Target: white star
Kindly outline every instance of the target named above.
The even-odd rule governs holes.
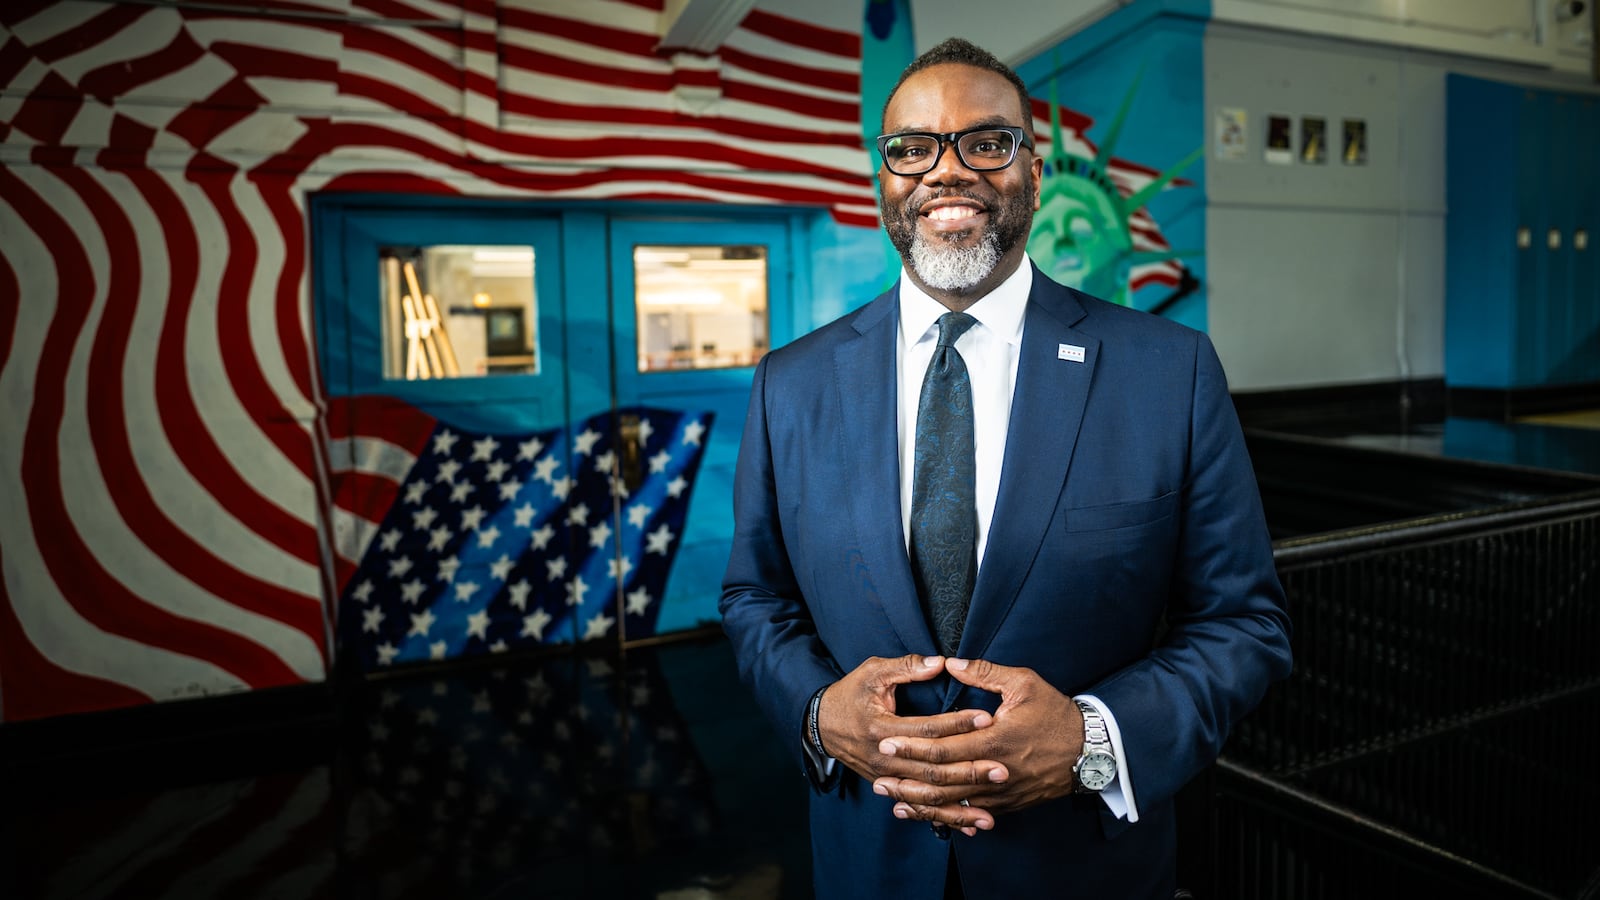
[[[588,620],[583,640],[591,640],[605,636],[616,620],[601,612]]]
[[[668,554],[671,541],[675,537],[666,524],[662,524],[659,528],[647,535],[647,553],[658,553],[664,556]]]
[[[649,442],[648,441],[654,430],[652,425],[647,418],[641,418],[638,427],[638,439],[641,447]]]
[[[473,490],[473,487],[471,483],[464,481],[454,485],[451,490],[450,495],[451,501],[455,503],[464,503]]]
[[[408,484],[405,498],[405,502],[413,504],[421,502],[427,490],[427,483],[422,481],[415,481]]]
[[[402,599],[406,602],[413,605],[417,603],[425,589],[425,585],[419,578],[414,578],[401,587],[402,595]]]
[[[467,531],[476,530],[480,525],[487,512],[480,506],[474,506],[474,507],[464,510],[461,517],[461,531]]]
[[[477,583],[469,580],[454,584],[455,596],[456,602],[461,603],[465,603],[470,602],[472,595],[476,593],[479,587]]]
[[[527,461],[534,460],[543,448],[542,443],[536,436],[519,444],[518,453],[518,459],[522,461]]]
[[[431,507],[425,507],[412,513],[413,526],[415,530],[424,531],[430,529],[438,514],[436,510]]]
[[[600,438],[602,434],[587,428],[576,437],[574,451],[575,455],[587,455],[591,453],[595,444]]]
[[[547,548],[549,542],[555,533],[552,526],[547,523],[531,533],[531,545],[534,549],[543,550]]]
[[[525,503],[514,510],[514,526],[520,528],[526,528],[530,527],[536,511],[531,503]]]
[[[610,484],[610,492],[613,497],[621,498],[625,498],[630,494],[625,481],[622,478],[612,477]]]
[[[652,598],[643,586],[626,595],[626,612],[631,615],[645,615]]]
[[[438,574],[437,579],[441,581],[452,582],[460,566],[460,562],[458,556],[451,556],[440,560],[438,564]]]
[[[396,548],[403,534],[398,529],[392,528],[380,534],[380,544],[383,551],[388,552],[393,552]]]
[[[580,606],[589,588],[580,575],[576,577],[566,585],[567,599],[567,606]]]
[[[659,474],[665,471],[667,466],[671,460],[671,456],[668,451],[662,450],[650,458],[649,463],[649,469],[652,474]]]
[[[674,498],[678,498],[687,487],[687,482],[680,475],[668,483],[667,490],[670,497]]]
[[[625,556],[621,558],[613,558],[608,560],[608,570],[611,578],[619,582],[625,581],[627,575],[631,572],[633,565],[630,559]]]
[[[641,503],[633,505],[629,508],[627,513],[628,523],[634,527],[639,528],[643,528],[647,521],[653,510],[650,506]]]
[[[502,639],[497,639],[489,648],[491,653],[496,654],[505,653],[509,648],[507,643]]]
[[[533,613],[523,618],[523,627],[521,635],[525,637],[532,636],[535,640],[543,642],[544,637],[544,629],[554,618],[542,608],[536,608]]]
[[[436,475],[436,481],[446,483],[454,483],[455,477],[459,472],[461,466],[459,462],[455,460],[448,460],[441,464]]]
[[[403,576],[411,569],[413,564],[411,559],[406,556],[401,556],[389,561],[388,572],[389,577],[394,578],[398,578]]]
[[[486,479],[490,481],[499,481],[510,468],[510,464],[501,460],[495,460],[487,466],[485,474]]]
[[[491,459],[500,444],[492,437],[487,436],[473,443],[472,461],[487,461]]]
[[[554,581],[564,576],[566,569],[566,559],[563,557],[557,557],[546,562],[548,576],[548,580]]]
[[[594,471],[601,473],[608,474],[612,473],[616,470],[617,460],[615,453],[609,450],[595,458]]]
[[[363,633],[377,633],[381,624],[385,617],[385,614],[381,608],[372,608],[363,611],[363,622],[362,629]]]
[[[446,641],[440,640],[429,645],[430,657],[433,660],[441,660],[445,658],[448,647]]]
[[[390,665],[398,654],[398,648],[391,644],[386,642],[377,648],[379,665]]]
[[[356,600],[362,603],[368,602],[374,589],[374,583],[369,579],[365,579],[352,593],[352,597]]]
[[[522,483],[514,478],[505,481],[499,485],[499,496],[502,501],[509,501],[515,498],[522,488]]]
[[[599,549],[604,547],[612,532],[610,526],[604,521],[602,521],[590,529],[589,540],[591,548]]]
[[[458,439],[458,436],[447,430],[435,436],[433,440],[433,450],[435,454],[443,455],[450,453]]]
[[[558,500],[565,501],[573,486],[573,480],[567,477],[562,477],[554,482],[552,486],[552,493]]]
[[[491,525],[488,529],[481,532],[477,535],[478,545],[481,548],[491,548],[500,535],[497,526]]]
[[[487,640],[486,631],[490,621],[490,617],[486,611],[480,611],[469,615],[467,633],[471,637],[476,637],[482,640]]]
[[[682,445],[693,445],[697,446],[701,445],[701,440],[702,436],[705,431],[705,426],[697,420],[693,420],[686,426],[682,440]]]
[[[559,460],[552,456],[546,456],[535,464],[534,478],[553,484],[555,471],[560,465]]]
[[[490,567],[491,573],[491,577],[502,582],[509,576],[514,564],[508,554],[502,554]]]
[[[433,552],[440,552],[446,547],[452,536],[452,532],[443,525],[431,531],[428,549]]]
[[[412,626],[407,636],[416,636],[427,637],[435,620],[431,611],[425,609],[421,613],[411,615]]]
[[[528,597],[532,587],[527,580],[523,579],[509,587],[509,602],[520,611],[525,610]]]

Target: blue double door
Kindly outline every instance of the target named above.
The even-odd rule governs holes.
[[[338,647],[367,669],[590,640],[629,642],[716,625],[716,598],[732,534],[731,481],[754,364],[763,351],[795,337],[792,266],[804,228],[801,214],[739,210],[707,216],[704,209],[567,207],[501,202],[337,194],[313,199],[315,333],[328,409],[323,423],[330,476],[323,516],[331,546]],[[748,302],[728,308],[729,292]]]

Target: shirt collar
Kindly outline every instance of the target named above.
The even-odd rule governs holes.
[[[1025,258],[1014,273],[992,291],[965,310],[988,330],[1012,345],[1020,343],[1027,299],[1031,291],[1033,268],[1030,260]],[[913,346],[932,330],[939,317],[950,310],[917,287],[902,267],[899,290],[900,324],[905,347]]]

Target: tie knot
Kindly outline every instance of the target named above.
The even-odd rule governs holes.
[[[952,347],[959,338],[963,334],[971,327],[976,324],[976,320],[966,313],[950,312],[943,315],[938,319],[939,332],[938,347]]]

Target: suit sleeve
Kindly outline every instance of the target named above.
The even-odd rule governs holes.
[[[1181,531],[1166,614],[1168,629],[1151,654],[1088,690],[1114,711],[1142,806],[1165,801],[1216,758],[1235,723],[1257,705],[1271,682],[1286,677],[1291,668],[1290,629],[1256,481],[1221,365],[1208,338],[1198,333],[1189,425],[1189,453],[1181,504]]]
[[[811,696],[820,688],[837,680],[842,674],[819,636],[793,570],[780,513],[778,482],[784,473],[775,472],[773,418],[768,398],[773,354],[768,354],[756,368],[734,481],[734,535],[719,606],[724,629],[731,640],[743,682],[750,689],[797,762],[809,772],[799,738]]]

